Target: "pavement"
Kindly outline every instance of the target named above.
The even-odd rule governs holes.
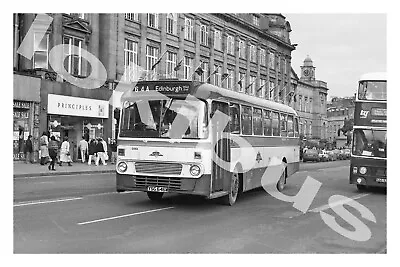
[[[67,166],[69,165],[64,163],[61,167],[57,165],[55,167],[55,171],[48,170],[48,165],[41,165],[38,163],[27,163],[20,161],[14,161],[13,174],[14,178],[27,177],[47,176],[62,175],[68,174],[69,175],[75,174],[96,173],[113,173],[115,170],[115,164],[101,165],[97,166],[93,164],[88,167],[87,163],[77,162],[72,163],[72,166]]]

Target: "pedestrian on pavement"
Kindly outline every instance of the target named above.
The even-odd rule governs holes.
[[[115,139],[113,139],[110,145],[111,150],[112,154],[111,157],[111,164],[115,164],[117,160],[117,144]]]
[[[54,166],[57,160],[57,157],[59,145],[55,137],[56,136],[51,136],[48,148],[49,150],[49,155],[51,159],[51,161],[48,167],[49,170],[55,170],[55,168]]]
[[[70,155],[70,145],[68,141],[68,137],[64,137],[64,140],[61,146],[60,157],[60,161],[59,166],[62,166],[62,162],[67,162],[68,164],[68,166],[72,166],[71,162],[72,162]]]
[[[88,150],[88,143],[85,139],[83,135],[82,138],[82,139],[79,144],[82,163],[86,162],[85,161]]]
[[[101,138],[98,138],[96,146],[97,157],[96,158],[96,166],[100,165],[99,164],[100,159],[103,164],[104,165],[108,165],[105,162],[105,158],[104,153],[105,151],[103,143]]]
[[[88,163],[88,165],[91,165],[92,161],[92,158],[95,158],[97,154],[96,153],[96,140],[94,139],[93,138],[90,142],[88,150],[89,154]]]
[[[104,139],[100,138],[101,141],[103,145],[104,153],[104,161],[106,166],[108,164],[106,163],[109,159],[108,154],[108,147],[107,143]]]
[[[47,163],[49,155],[48,148],[49,140],[48,142],[48,137],[46,132],[43,132],[42,136],[41,136],[39,141],[40,143],[40,148],[41,156],[40,163],[41,165],[45,165]]]
[[[28,138],[25,143],[25,150],[24,148],[25,156],[25,163],[28,163],[28,161],[31,163],[33,163],[32,157],[33,147],[31,139],[33,137],[30,135],[29,134]]]

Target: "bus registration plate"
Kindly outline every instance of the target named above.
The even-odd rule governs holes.
[[[147,189],[147,191],[152,192],[166,192],[168,191],[167,188],[168,187],[154,186],[148,186]]]
[[[376,182],[381,183],[386,183],[387,181],[387,179],[385,178],[376,178]]]

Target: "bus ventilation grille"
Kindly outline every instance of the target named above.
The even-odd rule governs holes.
[[[181,179],[179,178],[158,177],[136,177],[135,180],[135,186],[141,188],[139,187],[143,187],[145,188],[148,186],[156,186],[167,187],[169,191],[170,190],[180,190],[181,186]]]
[[[135,162],[136,173],[153,174],[175,175],[180,175],[182,171],[182,164],[176,163],[151,162]]]

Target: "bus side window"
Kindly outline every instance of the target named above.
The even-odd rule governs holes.
[[[263,135],[262,118],[262,110],[257,108],[253,108],[253,131],[254,135]]]
[[[288,137],[294,137],[294,129],[293,116],[289,115],[288,114],[287,127],[288,133]]]
[[[299,137],[298,118],[295,118],[294,123],[294,135],[295,137]]]
[[[280,136],[280,130],[279,126],[280,128],[279,121],[279,113],[275,112],[272,112],[272,132],[273,136]]]
[[[281,114],[281,136],[286,137],[287,135],[287,115],[285,114]]]
[[[264,135],[267,136],[272,136],[272,124],[271,115],[271,111],[267,110],[263,110],[264,128]]]
[[[242,128],[242,134],[247,135],[252,135],[252,108],[247,106],[242,106],[242,111],[241,116],[242,114],[242,120],[241,124]]]
[[[230,107],[231,125],[230,124],[231,129],[231,133],[239,134],[240,132],[240,108],[238,104],[231,104]]]

